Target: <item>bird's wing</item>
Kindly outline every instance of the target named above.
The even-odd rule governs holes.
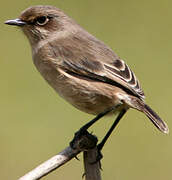
[[[82,59],[81,63],[74,63],[70,61],[64,61],[65,67],[67,73],[72,74],[76,76],[80,76],[91,79],[93,80],[102,82],[116,86],[122,89],[128,93],[138,97],[142,99],[144,99],[144,94],[140,86],[140,84],[133,72],[130,69],[122,60],[114,60],[121,64],[121,69],[111,65],[107,64],[102,64],[103,67],[101,72],[97,71],[96,72],[89,69],[84,65],[83,64],[84,61]],[[87,60],[86,64],[89,66],[91,66],[93,62]]]
[[[104,66],[109,77],[115,80],[115,79],[119,79],[119,82],[130,89],[131,90],[136,94],[140,96],[140,97],[144,99],[144,93],[142,89],[138,79],[136,77],[134,73],[124,61],[120,59],[115,59],[117,60],[114,60],[113,64],[104,64]]]
[[[144,93],[142,90],[139,82],[135,75],[125,62],[118,57],[114,52],[100,41],[95,39],[93,43],[90,43],[90,41],[82,41],[80,44],[81,38],[77,41],[73,41],[67,44],[65,43],[61,43],[60,51],[64,52],[59,52],[62,59],[62,67],[69,73],[79,76],[83,76],[92,80],[99,81],[110,84],[116,86],[133,95],[142,99],[144,99]]]

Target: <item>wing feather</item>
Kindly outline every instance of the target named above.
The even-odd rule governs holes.
[[[139,82],[134,73],[123,60],[117,59],[119,60],[113,60],[118,62],[117,63],[113,63],[113,66],[108,64],[104,64],[104,66],[108,73],[112,74],[111,75],[120,79],[124,82],[124,85],[126,85],[130,88],[132,89],[143,98],[144,98],[144,94],[143,90],[142,90]],[[118,66],[114,66],[117,64],[118,64]],[[119,65],[120,63],[120,67]]]
[[[68,73],[74,73],[75,75],[82,76],[106,83],[123,88],[127,92],[144,100],[144,94],[142,90],[139,82],[135,75],[124,61],[119,58],[111,49],[102,42],[98,40],[94,37],[88,33],[86,34],[82,34],[83,30],[82,33],[75,36],[74,35],[67,39],[65,38],[52,46],[57,46],[58,52],[56,52],[56,58],[58,54],[60,59],[60,64],[61,68],[65,69]]]

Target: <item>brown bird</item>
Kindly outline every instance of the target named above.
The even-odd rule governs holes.
[[[167,125],[145,102],[145,97],[138,80],[135,75],[124,61],[118,56],[106,45],[101,41],[97,39],[86,31],[71,18],[58,8],[50,6],[35,6],[29,8],[22,12],[18,19],[10,20],[6,21],[5,24],[19,26],[27,37],[31,45],[32,49],[33,62],[38,70],[47,82],[54,88],[56,92],[74,106],[84,112],[96,115],[96,117],[80,129],[80,133],[86,130],[100,118],[107,114],[111,114],[114,112],[119,112],[116,120],[98,147],[100,151],[106,141],[119,121],[129,108],[133,108],[144,113],[159,130],[165,133],[169,132]]]

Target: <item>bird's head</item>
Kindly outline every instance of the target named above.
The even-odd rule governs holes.
[[[43,39],[49,39],[54,35],[58,33],[61,35],[67,33],[69,33],[76,30],[75,29],[76,23],[64,13],[64,12],[57,8],[52,6],[43,6],[39,6],[29,7],[29,8],[23,11],[19,17],[19,18],[11,20],[6,21],[5,24],[12,25],[14,25],[20,27],[28,38],[32,45],[38,42]]]

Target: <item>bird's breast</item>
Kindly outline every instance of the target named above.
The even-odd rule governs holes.
[[[55,54],[53,55],[52,51],[49,47],[47,49],[45,45],[44,48],[40,48],[36,53],[33,53],[33,60],[36,67],[43,77],[54,90],[62,97],[71,104],[82,111],[92,114],[98,114],[104,111],[109,108],[113,107],[121,103],[119,97],[118,99],[117,92],[123,91],[117,87],[101,82],[99,82],[95,80],[86,79],[82,77],[76,76],[69,74],[62,69],[60,65],[60,63],[61,59]]]
[[[35,64],[38,70],[51,87],[62,97],[71,104],[82,111],[83,111],[90,114],[98,114],[104,111],[109,108],[113,107],[120,103],[120,102],[116,95],[117,88],[107,84],[99,82],[89,80],[72,76],[64,71],[59,67],[54,66],[46,61],[38,58],[34,60],[34,64]]]

